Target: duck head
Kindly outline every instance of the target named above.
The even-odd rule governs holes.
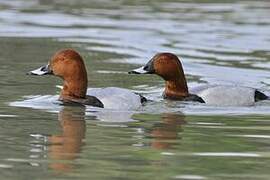
[[[87,72],[82,58],[79,54],[79,53],[72,49],[65,49],[59,51],[55,53],[47,65],[41,67],[35,70],[29,72],[28,74],[33,75],[54,75],[59,77],[63,79],[64,83],[63,88],[60,95],[60,100],[63,100],[71,98],[84,98],[86,97],[87,85],[88,80],[87,77]]]
[[[182,65],[180,61],[177,56],[171,53],[157,53],[147,64],[142,67],[133,70],[128,73],[133,74],[156,74],[164,79],[166,83],[165,87],[164,96],[165,97],[173,99],[180,99],[184,97],[188,96],[188,89]]]

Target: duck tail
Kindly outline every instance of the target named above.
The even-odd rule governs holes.
[[[143,96],[140,94],[139,94],[141,101],[142,105],[143,104],[145,103],[149,100]]]
[[[143,104],[149,101],[149,100],[140,94],[135,92],[135,94],[140,96],[141,105],[142,104]]]
[[[261,92],[257,90],[255,90],[255,102],[265,100],[270,100],[270,97]]]

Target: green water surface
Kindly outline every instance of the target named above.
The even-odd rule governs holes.
[[[217,108],[219,107],[203,108],[176,106],[160,99],[164,82],[157,76],[136,76],[125,73],[147,62],[156,52],[163,51],[175,52],[183,61],[188,81],[192,85],[231,82],[248,86],[255,86],[267,92],[269,88],[270,29],[270,3],[266,1],[239,1],[235,0],[205,1],[140,1],[97,1],[20,0],[12,1],[4,0],[0,2],[0,86],[0,179],[124,179],[211,179],[215,180],[222,179],[270,179],[270,128],[269,103],[241,108],[231,107]],[[159,103],[152,106],[148,104],[145,111],[132,112],[131,121],[117,122],[104,121],[91,114],[83,107],[62,107],[58,110],[37,109],[11,106],[10,102],[24,100],[25,96],[46,95],[56,95],[60,91],[54,86],[62,84],[62,80],[52,76],[40,77],[27,76],[26,72],[47,63],[55,51],[65,48],[74,48],[83,56],[88,71],[89,87],[117,86],[134,90]],[[164,103],[168,104],[164,111]],[[115,119],[120,118],[116,114]]]

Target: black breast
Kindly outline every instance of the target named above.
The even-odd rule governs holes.
[[[174,98],[168,97],[164,94],[166,93],[163,93],[163,97],[166,99],[176,100],[183,101],[192,101],[196,102],[205,103],[205,101],[200,97],[194,94],[189,94],[188,96],[184,97],[180,97]]]
[[[80,106],[89,105],[91,106],[104,108],[104,106],[102,102],[97,98],[93,96],[88,96],[87,94],[86,98],[76,98],[62,99],[58,99],[63,102],[63,105],[76,106]]]
[[[200,97],[194,94],[189,94],[189,96],[183,98],[183,101],[192,101],[196,102],[205,103],[205,101]]]
[[[84,100],[83,104],[92,106],[97,107],[105,108],[104,107],[104,106],[102,102],[97,98],[95,96],[91,96],[87,95],[85,101]]]
[[[255,102],[268,99],[269,97],[263,93],[257,90],[255,90],[255,95],[254,99],[255,97]]]

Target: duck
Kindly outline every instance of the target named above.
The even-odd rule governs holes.
[[[47,65],[42,66],[39,68],[28,72],[27,75],[35,75],[39,76],[48,75],[53,75],[59,77],[63,80],[63,84],[62,89],[59,96],[59,100],[65,104],[86,105],[102,108],[115,109],[135,109],[140,107],[143,103],[147,101],[146,98],[139,94],[132,92],[131,90],[117,87],[95,88],[88,88],[88,79],[87,72],[84,61],[82,57],[76,50],[72,49],[64,49],[56,52],[49,61]]]
[[[163,98],[172,100],[185,101],[191,101],[200,103],[204,103],[209,105],[224,106],[250,106],[255,104],[255,102],[269,99],[269,97],[262,92],[255,88],[248,87],[236,85],[205,85],[198,87],[189,90],[185,76],[182,64],[178,57],[175,54],[167,52],[164,52],[155,54],[144,66],[130,71],[129,74],[155,74],[159,76],[165,80],[165,89],[163,93]]]

